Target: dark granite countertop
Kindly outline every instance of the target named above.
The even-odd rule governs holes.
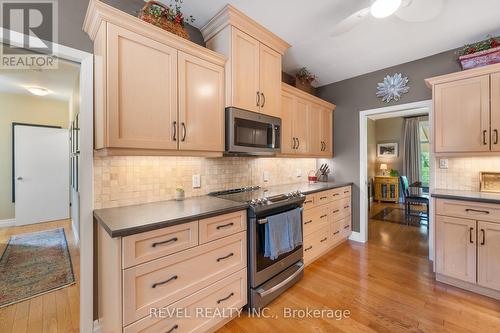
[[[242,210],[247,209],[248,205],[246,204],[208,196],[187,198],[182,201],[178,201],[172,200],[136,205],[113,208],[99,209],[94,211],[94,218],[101,224],[111,237],[121,237],[171,226],[210,217]]]
[[[493,193],[474,191],[457,190],[435,189],[431,194],[432,197],[437,198],[456,200],[460,200],[478,202],[489,203],[500,204],[500,193]]]

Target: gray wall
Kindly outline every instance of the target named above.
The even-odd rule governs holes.
[[[88,4],[88,0],[59,0],[58,3],[59,18],[58,23],[59,27],[58,36],[59,45],[60,44],[88,52],[93,52],[93,45],[87,34],[82,29],[84,20]],[[102,0],[102,1],[134,16],[137,16],[138,12],[144,5],[144,0]],[[187,29],[193,42],[205,46],[202,36],[199,30],[187,25]]]
[[[401,72],[409,78],[410,91],[398,102],[393,102],[388,105],[402,104],[431,99],[431,90],[425,86],[424,79],[438,75],[459,71],[460,67],[456,60],[454,50],[443,53],[360,76],[335,83],[318,88],[317,92],[318,96],[337,105],[334,115],[334,159],[330,162],[333,167],[333,176],[336,181],[354,181],[353,198],[353,230],[359,232],[359,111],[389,106],[375,96],[377,83],[382,81],[383,77],[388,74],[392,74]]]
[[[403,150],[402,143],[404,121],[404,117],[393,117],[395,118],[380,119],[375,121],[375,136],[376,144],[383,143],[398,143],[398,156],[395,158],[376,158],[376,164],[374,167],[377,173],[380,172],[379,168],[381,163],[386,163],[388,167],[388,171],[395,169],[403,176]]]

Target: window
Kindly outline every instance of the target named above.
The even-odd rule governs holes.
[[[420,138],[421,152],[421,161],[420,165],[421,171],[421,181],[424,186],[429,186],[430,162],[430,155],[429,132],[429,124],[428,119],[419,123]]]

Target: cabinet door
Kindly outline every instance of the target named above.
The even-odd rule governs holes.
[[[296,98],[292,124],[292,134],[296,137],[297,141],[297,145],[296,152],[299,154],[307,154],[309,151],[309,144],[308,140],[309,132],[309,111],[311,107],[310,103],[306,101],[299,98]]]
[[[259,60],[260,66],[260,85],[261,99],[260,103],[261,107],[261,112],[267,115],[273,116],[281,118],[281,77],[282,73],[281,62],[281,55],[277,52],[263,44],[260,44],[260,56]]]
[[[333,138],[333,134],[332,130],[333,124],[333,116],[331,111],[325,108],[323,108],[321,112],[321,135],[324,149],[323,150],[322,155],[332,157],[333,155],[333,146],[332,142]]]
[[[260,43],[255,39],[233,27],[232,32],[232,90],[231,94],[232,98],[232,106],[256,112],[260,112],[259,103],[260,99],[259,90],[259,65]]]
[[[187,54],[179,52],[179,139],[179,149],[184,150],[209,151],[223,151],[224,147],[224,68]]]
[[[496,73],[491,75],[491,151],[500,151],[500,89],[500,73]]]
[[[446,152],[481,152],[490,150],[489,130],[490,122],[490,75],[477,77],[448,83],[439,84],[434,87],[435,119],[435,148],[437,153]]]
[[[476,221],[472,220],[456,218],[437,215],[436,246],[436,269],[437,273],[471,283],[476,283]]]
[[[311,104],[308,111],[309,125],[307,129],[308,139],[308,153],[315,156],[319,156],[323,154],[322,147],[323,149],[322,138],[322,131],[321,118],[322,110],[320,106],[315,104]]]
[[[107,52],[107,83],[109,143],[109,147],[126,148],[163,149],[177,149],[177,143],[174,139],[174,129],[177,118],[177,50],[116,26],[108,24]]]
[[[296,145],[296,140],[294,140],[293,129],[293,120],[295,112],[296,105],[295,104],[296,98],[292,95],[282,91],[282,111],[281,120],[282,118],[281,127],[281,154],[294,154],[297,152],[294,148]]]
[[[500,224],[496,223],[478,221],[478,284],[482,286],[500,291]]]

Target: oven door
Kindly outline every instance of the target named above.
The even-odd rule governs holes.
[[[280,140],[281,119],[261,114],[243,110],[236,108],[226,108],[226,152],[231,153],[241,153],[262,155],[265,154],[275,154],[280,152]]]
[[[255,288],[279,274],[289,267],[295,264],[303,258],[303,249],[302,245],[298,246],[289,252],[281,254],[279,257],[273,260],[264,256],[265,224],[260,224],[258,221],[272,215],[278,214],[296,208],[295,205],[292,209],[289,205],[287,208],[275,211],[271,214],[267,214],[266,216],[260,216],[250,217],[249,243],[250,247],[249,266],[250,287]]]

